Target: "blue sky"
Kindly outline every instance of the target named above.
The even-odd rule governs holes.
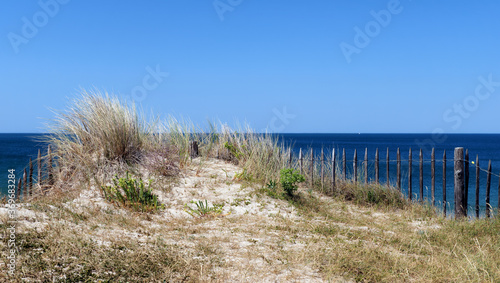
[[[187,117],[199,124],[204,124],[208,118],[232,124],[245,122],[258,131],[266,129],[272,132],[381,133],[445,132],[450,133],[498,133],[500,97],[500,1],[349,1],[302,1],[214,0],[86,1],[66,0],[14,1],[4,1],[0,14],[0,94],[3,106],[0,112],[0,132],[43,132],[45,120],[54,117],[50,109],[64,109],[81,88],[105,90],[140,104],[148,112]]]

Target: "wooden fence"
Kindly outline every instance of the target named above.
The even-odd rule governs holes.
[[[46,158],[42,158],[41,152],[40,148],[38,151],[38,155],[35,161],[30,158],[27,168],[24,168],[22,176],[18,180],[16,191],[16,197],[18,200],[21,196],[25,197],[32,196],[35,194],[43,194],[46,188],[50,187],[54,182],[54,172],[57,168],[57,161],[54,157],[52,152],[50,144],[47,148],[47,153]],[[36,172],[36,178],[33,176]],[[35,163],[36,165],[36,171],[35,168]]]
[[[378,147],[375,152],[374,163],[374,171],[369,172],[368,167],[369,160],[367,147],[365,148],[364,157],[360,168],[356,149],[352,160],[347,160],[345,148],[339,157],[337,151],[333,148],[331,158],[325,158],[324,150],[315,160],[314,150],[310,149],[309,161],[300,148],[297,163],[298,169],[306,178],[311,188],[315,182],[316,177],[322,188],[329,186],[332,193],[336,191],[337,183],[346,181],[359,182],[358,173],[364,177],[362,182],[366,184],[373,183],[380,184],[380,170],[383,170],[385,161],[386,179],[385,185],[389,188],[394,187],[402,192],[402,162],[408,162],[408,171],[407,175],[408,187],[408,198],[413,201],[413,165],[413,153],[410,147],[407,160],[401,160],[401,150],[397,148],[396,160],[391,160],[388,147],[385,160],[381,161]],[[464,151],[460,146],[454,149],[454,198],[455,216],[459,218],[467,216],[469,188],[469,172],[471,165],[476,170],[475,191],[475,216],[480,217],[480,171],[485,171],[487,175],[485,190],[486,217],[492,216],[493,209],[490,203],[491,183],[492,175],[499,177],[498,196],[498,209],[500,213],[500,175],[493,175],[492,170],[491,159],[486,170],[480,168],[478,155],[475,162],[470,162],[468,150]],[[44,189],[54,184],[54,172],[57,168],[58,160],[53,157],[50,144],[47,149],[47,155],[43,159],[38,149],[38,157],[35,162],[30,158],[28,167],[24,169],[23,176],[19,178],[16,193],[18,199],[22,194],[24,197],[31,196],[35,193],[44,193]],[[426,161],[431,163],[431,198],[430,202],[434,207],[436,204],[435,190],[436,176],[436,153],[434,147],[431,152],[431,159]],[[443,150],[442,163],[442,194],[442,210],[446,217],[446,206],[448,202],[446,192],[447,154]],[[424,203],[424,161],[422,149],[419,150],[419,201]],[[390,163],[396,161],[396,179],[395,186],[391,186],[390,179]],[[195,141],[190,144],[191,157],[199,156],[198,146]],[[352,162],[352,173],[348,180],[348,162]],[[288,167],[293,164],[292,150],[288,158]],[[304,168],[304,161],[308,161],[310,168]],[[330,172],[326,172],[326,162],[329,162]],[[325,181],[326,174],[329,174],[329,185]],[[374,178],[369,178],[371,172]],[[36,171],[36,181],[34,177]],[[218,159],[220,154],[217,152]]]
[[[365,148],[364,157],[360,167],[358,160],[358,151],[354,150],[353,160],[347,160],[345,149],[342,149],[342,154],[338,157],[337,150],[333,149],[330,161],[330,172],[325,172],[325,157],[323,149],[319,155],[319,158],[315,156],[312,148],[308,157],[304,154],[302,149],[299,150],[298,165],[300,173],[306,176],[307,182],[311,187],[315,183],[315,178],[320,178],[316,182],[320,183],[322,188],[330,186],[331,193],[335,192],[337,182],[350,181],[356,183],[361,182],[357,175],[363,175],[363,184],[373,183],[380,184],[380,171],[384,165],[384,160],[380,160],[379,148],[375,150],[374,165],[374,170],[369,172],[368,167],[369,160],[368,155],[368,149]],[[454,149],[453,163],[454,172],[454,212],[456,218],[466,217],[468,213],[469,177],[469,171],[471,166],[476,169],[475,207],[475,216],[479,219],[480,211],[480,171],[485,171],[487,175],[485,188],[486,192],[485,204],[486,208],[486,217],[492,216],[493,209],[490,202],[492,168],[490,159],[487,170],[480,169],[478,155],[475,162],[470,162],[468,150],[464,151],[460,146]],[[407,185],[409,200],[413,200],[413,153],[410,147],[407,160],[401,160],[401,150],[397,148],[396,160],[390,160],[389,148],[387,148],[385,162],[386,178],[385,185],[391,189],[390,174],[391,162],[396,162],[396,180],[395,189],[402,190],[402,162],[408,162]],[[431,198],[430,202],[434,207],[436,203],[436,152],[433,147],[430,160],[424,160],[422,149],[419,150],[418,167],[419,189],[420,202],[424,203],[424,162],[430,162],[431,184]],[[442,209],[444,216],[446,216],[446,206],[448,202],[446,193],[447,173],[447,158],[446,151],[443,151],[442,160],[442,190],[443,194]],[[498,210],[500,213],[500,175],[494,175],[499,177],[498,196]],[[348,162],[352,162],[352,172],[348,178]],[[330,181],[327,185],[324,180],[326,174],[330,174]],[[305,159],[308,158],[309,168],[304,168]],[[293,156],[291,151],[288,164],[292,164]],[[374,176],[369,182],[370,173]],[[317,174],[313,173],[316,169]]]

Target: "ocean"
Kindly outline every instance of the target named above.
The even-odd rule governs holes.
[[[436,204],[441,203],[443,194],[442,185],[442,162],[443,150],[447,151],[447,178],[446,191],[449,204],[449,211],[453,211],[453,151],[455,147],[463,147],[469,150],[470,161],[474,161],[478,155],[480,168],[487,170],[488,160],[492,161],[491,196],[490,195],[491,204],[495,209],[498,204],[498,196],[500,161],[500,134],[446,134],[439,136],[428,134],[276,134],[277,138],[284,143],[293,147],[295,159],[301,147],[304,152],[312,148],[318,157],[322,148],[329,155],[334,147],[339,154],[339,161],[341,152],[345,149],[348,162],[347,168],[352,172],[352,161],[355,149],[357,150],[359,168],[361,166],[365,151],[367,147],[369,158],[369,178],[373,180],[374,176],[374,161],[375,151],[378,147],[380,154],[380,181],[385,183],[387,179],[386,172],[386,152],[389,147],[390,161],[389,181],[395,185],[396,173],[396,150],[400,148],[402,163],[402,192],[408,195],[408,161],[409,149],[412,148],[413,196],[419,199],[419,149],[423,148],[424,164],[424,199],[431,199],[431,185],[430,164],[431,148],[434,147],[436,152]],[[16,169],[16,178],[22,177],[23,169],[27,167],[29,158],[36,159],[38,149],[46,152],[46,145],[38,141],[43,134],[5,134],[0,134],[0,190],[2,194],[6,194],[8,169]],[[468,202],[470,206],[475,204],[475,167],[471,164]],[[481,211],[485,211],[486,172],[482,170],[480,174],[480,203]],[[473,211],[471,206],[468,211]]]
[[[16,183],[17,185],[17,180],[22,177],[24,168],[28,169],[29,160],[30,156],[35,161],[38,153],[38,149],[42,150],[42,154],[47,150],[47,146],[39,141],[43,134],[7,133],[0,133],[0,192],[2,196],[6,195],[7,191],[8,170],[15,169]]]

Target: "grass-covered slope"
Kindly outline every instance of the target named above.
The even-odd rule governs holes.
[[[134,108],[109,95],[84,92],[67,110],[58,114],[52,125],[53,135],[48,137],[55,157],[54,180],[47,193],[23,200],[17,211],[16,242],[16,271],[14,276],[0,271],[0,281],[19,282],[225,282],[230,281],[249,282],[319,282],[326,281],[395,282],[407,281],[424,282],[500,282],[500,223],[498,219],[482,219],[469,222],[443,219],[432,208],[408,201],[396,190],[373,184],[366,185],[339,181],[334,193],[317,182],[311,186],[285,167],[298,169],[298,162],[288,163],[289,148],[285,148],[269,135],[256,135],[247,129],[235,131],[225,126],[211,125],[205,133],[190,123],[168,118],[165,122],[157,118],[148,123]],[[6,239],[9,234],[8,207],[4,199],[4,207],[0,208],[0,246],[1,262],[6,263],[10,248]],[[190,159],[189,144],[193,140],[199,141],[200,157]]]

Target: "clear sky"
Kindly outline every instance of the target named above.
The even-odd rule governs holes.
[[[135,101],[144,109],[158,114],[188,117],[196,123],[203,124],[209,119],[227,122],[231,125],[237,122],[246,123],[258,131],[266,129],[273,132],[372,133],[403,133],[443,131],[449,133],[498,133],[500,112],[500,1],[433,1],[403,0],[363,1],[341,0],[336,1],[188,0],[111,1],[43,0],[38,1],[10,0],[3,2],[0,12],[0,93],[2,104],[0,115],[0,132],[44,132],[43,122],[53,116],[51,109],[64,109],[81,88],[105,90]]]

